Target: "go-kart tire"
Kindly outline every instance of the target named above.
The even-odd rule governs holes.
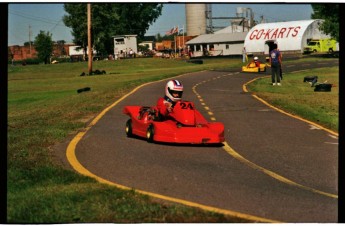
[[[130,119],[126,122],[126,126],[125,129],[127,137],[132,137],[133,136],[132,129],[132,120]]]
[[[149,143],[153,143],[154,141],[154,127],[151,123],[147,129],[147,133],[146,134],[147,140]]]

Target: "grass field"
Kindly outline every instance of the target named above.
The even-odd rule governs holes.
[[[245,222],[245,220],[213,213],[178,205],[169,205],[158,203],[145,196],[140,195],[132,191],[125,191],[101,184],[91,179],[64,168],[54,161],[54,151],[51,147],[67,138],[86,126],[88,122],[102,110],[127,92],[140,84],[150,81],[166,78],[189,72],[214,69],[240,68],[242,59],[207,59],[200,65],[177,60],[155,59],[130,59],[132,60],[94,62],[93,69],[105,70],[107,75],[79,76],[83,72],[87,72],[87,63],[69,63],[52,65],[16,66],[8,66],[8,149],[7,214],[9,223],[55,223],[104,222],[127,223],[188,222],[208,223],[217,222]],[[338,89],[333,89],[331,93],[315,93],[305,84],[299,84],[302,90],[297,92],[289,92],[288,87],[298,83],[309,71],[301,74],[295,74],[287,75],[279,92],[268,85],[266,79],[261,79],[248,87],[274,104],[292,107],[294,112],[309,117],[311,111],[316,112],[316,117],[310,118],[333,129],[337,128],[338,112],[336,99],[338,94]],[[337,75],[337,68],[319,69],[310,73],[323,73],[332,78],[336,84]],[[326,122],[320,122],[326,117],[317,114],[322,108],[329,116]],[[77,89],[91,86],[91,91],[78,94]],[[294,109],[295,104],[288,104],[292,101],[298,102],[300,107]],[[323,79],[320,75],[319,82]],[[309,102],[312,98],[316,101]],[[315,105],[319,108],[314,110]],[[316,94],[319,98],[315,99]]]
[[[271,86],[271,80],[270,76],[267,78],[257,80],[248,86],[249,90],[258,94],[258,96],[273,104],[273,105],[285,110],[290,113],[301,116],[301,117],[317,123],[334,131],[338,131],[339,95],[339,67],[333,67],[331,68],[314,69],[296,73],[288,73],[284,75],[282,82],[283,85],[279,87],[275,86]],[[314,92],[314,88],[307,82],[303,82],[304,76],[314,76],[318,75],[318,82],[322,83],[322,82],[327,81],[327,83],[331,83],[335,87],[332,87],[331,92]]]

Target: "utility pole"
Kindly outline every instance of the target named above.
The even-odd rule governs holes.
[[[29,48],[30,58],[31,56],[31,34],[32,36],[31,31],[31,25],[29,25]]]
[[[93,52],[91,44],[91,3],[88,3],[87,6],[87,21],[88,37],[88,69],[89,75],[91,74],[92,70],[92,54]]]

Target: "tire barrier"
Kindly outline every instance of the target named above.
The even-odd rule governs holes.
[[[330,92],[332,87],[332,84],[328,84],[322,83],[324,84],[317,84],[314,89],[314,92]]]
[[[81,73],[80,76],[88,76],[97,75],[101,75],[106,74],[106,71],[105,70],[101,70],[103,71],[96,69],[98,70],[92,71],[90,72],[92,73],[87,74],[84,72]]]
[[[201,64],[203,64],[203,60],[188,60],[187,63]]]
[[[84,91],[89,91],[92,89],[90,87],[86,87],[84,88],[79,89],[78,88],[77,93],[86,92]]]
[[[325,83],[327,82],[317,84],[318,76],[305,76],[303,82],[309,82],[311,85],[311,87],[315,87],[314,90],[314,92],[330,92],[333,85],[334,84]]]

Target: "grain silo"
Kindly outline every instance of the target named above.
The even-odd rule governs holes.
[[[194,36],[204,34],[206,34],[206,4],[185,4],[186,18],[186,26],[187,36]]]

